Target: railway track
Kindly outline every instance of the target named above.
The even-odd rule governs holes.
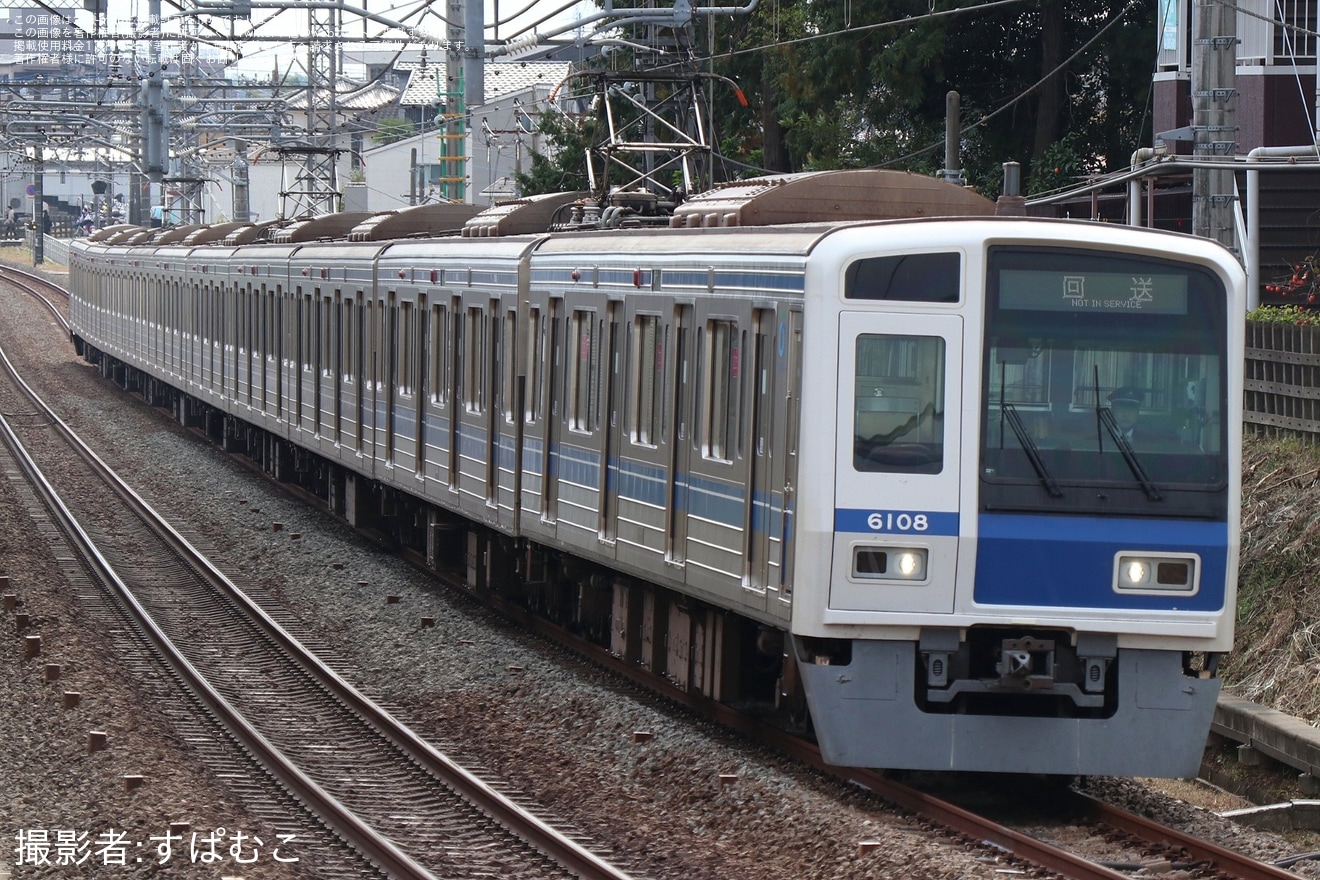
[[[287,804],[303,803],[313,817],[302,821],[302,828],[323,824],[338,836],[335,859],[350,867],[338,876],[369,876],[364,861],[386,876],[404,878],[459,876],[627,878],[628,874],[539,818],[402,726],[304,648],[135,494],[22,381],[9,359],[1,354],[8,383],[0,393],[4,411],[23,415],[0,422],[6,446],[87,566],[92,579],[111,589],[118,619],[190,697],[254,762],[244,772],[276,780]],[[70,465],[75,455],[85,467]]]
[[[840,777],[855,785],[871,789],[901,808],[921,816],[944,832],[960,836],[969,847],[984,847],[988,853],[1006,853],[1009,861],[1038,871],[1041,867],[1061,877],[1116,877],[1129,875],[1110,865],[1191,864],[1205,876],[1246,877],[1289,877],[1297,875],[1224,851],[1167,828],[1140,828],[1147,823],[1095,802],[1096,816],[1086,821],[1099,829],[1098,838],[1122,839],[1121,845],[1113,846],[1114,857],[1097,856],[1098,844],[1089,845],[1087,856],[1072,851],[1078,847],[1076,830],[1070,831],[1068,844],[1053,844],[1039,838],[1052,834],[1049,828],[1038,830],[1040,837],[1033,837],[942,799],[877,774],[845,772]],[[726,709],[718,720],[730,727],[755,734],[773,748],[789,751],[800,759],[819,765],[809,746],[747,716],[732,714]],[[232,610],[218,609],[188,618],[179,629],[187,638],[197,638],[214,627],[218,619],[228,626]],[[527,617],[521,609],[506,606],[505,611],[548,634],[555,634],[555,626]],[[711,708],[661,683],[660,692],[700,710]],[[615,665],[609,652],[595,651],[593,658],[603,665]],[[159,603],[190,606],[197,600],[189,598],[181,602],[176,594],[174,600],[160,599]],[[276,674],[274,690],[280,690],[289,672]],[[631,675],[638,672],[625,666],[621,669]],[[655,688],[656,682],[649,679],[642,683]]]
[[[1014,860],[1074,880],[1114,880],[1142,867],[1166,870],[1175,865],[1195,868],[1198,877],[1239,878],[1243,880],[1283,880],[1297,875],[1078,792],[1063,792],[1051,781],[1022,780],[1023,789],[1009,793],[1001,787],[975,809],[956,805],[967,792],[950,789],[950,785],[980,790],[983,783],[967,783],[967,776],[939,777],[935,787],[946,794],[934,794],[919,783],[909,784],[876,771],[826,765],[813,743],[752,714],[693,695],[646,674],[634,666],[509,602],[496,602],[501,611],[564,648],[586,656],[620,676],[737,731],[760,745],[790,756],[815,769],[872,792],[899,807],[943,827],[976,844],[990,846]],[[1031,827],[1038,833],[1029,834],[995,818],[1013,810],[1013,803],[1022,798],[1035,802],[1048,798],[1055,820],[1040,817]],[[1047,835],[1062,831],[1068,842],[1050,843]],[[1057,822],[1058,816],[1074,817],[1068,825]],[[913,774],[914,779],[932,779],[930,774]]]
[[[43,276],[8,265],[0,264],[0,281],[6,281],[19,287],[44,306],[67,335],[69,324],[66,316],[69,298],[68,291]]]

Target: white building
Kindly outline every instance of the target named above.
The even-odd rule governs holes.
[[[533,82],[523,85],[510,78],[502,80],[487,73],[487,102],[466,114],[465,135],[460,141],[445,135],[442,112],[436,111],[422,133],[394,143],[369,148],[363,151],[365,203],[357,206],[366,210],[384,210],[447,199],[488,206],[517,194],[515,176],[530,168],[532,151],[546,152],[547,144],[537,127],[538,116],[553,102],[558,82]],[[492,85],[513,84],[514,90],[492,95]],[[567,64],[553,64],[563,75],[567,76]],[[446,155],[445,143],[454,144]]]

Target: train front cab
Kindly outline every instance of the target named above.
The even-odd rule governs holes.
[[[1236,566],[1241,384],[1233,371],[1241,362],[1240,272],[1213,246],[1176,241],[1187,262],[1163,260],[1140,233],[1097,231],[1095,249],[1049,240],[1050,223],[1036,228],[1056,250],[1007,239],[983,248],[975,237],[995,230],[982,222],[890,231],[882,248],[856,231],[822,246],[808,275],[805,386],[838,389],[829,401],[807,397],[803,425],[837,424],[837,432],[804,431],[804,461],[832,462],[803,474],[802,497],[833,496],[833,505],[804,506],[799,523],[793,642],[818,738],[827,760],[842,765],[935,770],[1195,776],[1220,687],[1208,657],[1231,648]],[[1179,423],[1179,448],[1155,451],[1120,441],[1108,398],[1119,386],[1139,386],[1144,394],[1143,415]],[[1125,247],[1147,248],[1133,257],[1117,255]]]

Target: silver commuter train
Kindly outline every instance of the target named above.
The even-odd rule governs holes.
[[[1101,224],[983,216],[749,226],[744,224],[877,211],[890,216],[989,215],[989,202],[930,180],[890,173],[850,172],[752,182],[692,200],[666,228],[491,235],[492,222],[474,217],[466,235],[401,240],[236,244],[74,242],[71,263],[73,337],[81,352],[117,380],[323,498],[331,511],[388,533],[438,566],[465,565],[472,589],[506,591],[685,689],[717,699],[805,704],[826,759],[846,766],[1061,774],[1195,776],[1219,689],[1217,657],[1232,647],[1237,563],[1245,279],[1236,260],[1220,246],[1193,237]],[[1136,398],[1144,435],[1131,432],[1116,393]]]

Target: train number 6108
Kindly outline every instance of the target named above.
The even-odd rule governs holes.
[[[923,532],[929,529],[929,521],[927,515],[919,513],[915,514],[887,512],[873,512],[867,518],[868,527],[873,531],[898,532]]]

